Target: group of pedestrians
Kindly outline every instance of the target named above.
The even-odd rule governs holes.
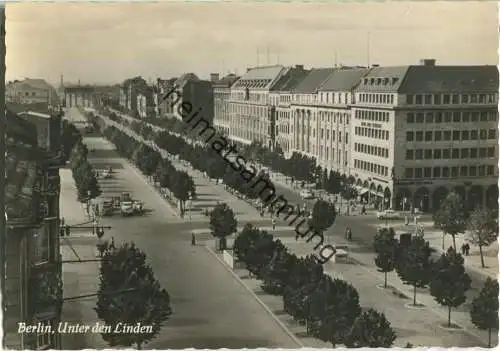
[[[464,243],[461,247],[461,249],[462,255],[467,256],[469,256],[470,252],[470,247],[469,243]]]

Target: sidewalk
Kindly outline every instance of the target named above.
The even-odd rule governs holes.
[[[83,262],[81,263],[63,263],[62,267],[63,277],[63,294],[65,298],[97,293],[98,283],[99,262]],[[60,205],[61,217],[65,218],[66,224],[72,225],[87,222],[88,218],[83,208],[76,198],[76,190],[70,169],[60,169],[61,186]],[[61,237],[61,253],[63,261],[96,259],[96,248],[97,240],[89,230],[80,230],[69,237]],[[64,301],[61,320],[73,324],[80,323],[80,324],[92,325],[99,320],[93,309],[96,303],[96,297]],[[62,349],[100,349],[109,347],[102,339],[100,334],[86,333],[88,334],[64,334],[62,336]]]

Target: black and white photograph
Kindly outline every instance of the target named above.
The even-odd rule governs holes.
[[[499,116],[499,12],[497,2],[441,1],[290,2],[234,1],[87,2],[10,2],[1,6],[2,88],[0,107],[5,112],[0,125],[2,188],[1,254],[2,348],[14,350],[192,349],[407,348],[498,347]]]

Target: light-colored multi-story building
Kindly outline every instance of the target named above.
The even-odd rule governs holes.
[[[122,86],[120,93],[120,106],[125,109],[129,112],[135,114],[137,113],[137,97],[140,92],[144,90],[147,86],[147,82],[141,77],[135,77],[130,79],[125,80]]]
[[[285,156],[290,156],[291,136],[290,132],[292,117],[291,103],[292,99],[292,90],[306,77],[310,70],[305,70],[303,65],[297,65],[294,67],[289,69],[287,73],[282,76],[271,89],[269,94],[270,98],[270,103],[276,110],[274,125],[274,134],[270,137],[275,142],[276,146],[282,150]]]
[[[22,81],[16,81],[6,83],[6,101],[9,102],[21,104],[32,104],[43,103],[49,106],[55,107],[60,104],[58,95],[55,89],[43,79],[35,79],[27,78]]]
[[[355,90],[355,100],[352,106],[352,137],[354,146],[351,158],[351,173],[356,179],[356,186],[370,197],[379,197],[386,206],[401,209],[419,208],[424,211],[436,210],[449,192],[454,190],[464,198],[469,208],[482,203],[497,209],[498,183],[498,69],[494,66],[437,66],[434,60],[422,60],[420,65],[397,67],[373,67]]]
[[[168,93],[175,88],[175,83],[178,78],[165,79],[157,78],[156,88],[156,92],[154,95],[155,104],[157,107],[157,116],[160,118],[173,117],[174,113],[174,107],[173,100],[175,96]]]
[[[273,133],[271,129],[274,125],[276,109],[270,103],[269,93],[274,84],[289,70],[289,68],[279,65],[252,68],[248,68],[246,73],[231,87],[231,96],[229,102],[231,121],[229,133],[229,138],[237,143],[248,145],[255,141],[266,147],[273,148]]]
[[[155,96],[154,88],[149,86],[145,86],[139,91],[137,95],[137,110],[139,118],[156,117],[157,115],[158,108],[155,102],[154,96]]]
[[[229,74],[224,77],[220,79],[215,80],[215,76],[211,76],[213,85],[214,93],[214,126],[217,130],[225,135],[230,135],[230,124],[231,120],[229,110],[229,103],[231,92],[231,86],[240,78],[234,74]]]

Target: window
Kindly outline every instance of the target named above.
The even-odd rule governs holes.
[[[427,94],[426,96],[425,94],[425,104],[432,104],[432,95]]]
[[[441,168],[439,167],[434,167],[433,170],[433,176],[434,178],[438,178],[441,177]]]
[[[415,152],[415,159],[419,160],[423,159],[423,150],[421,149],[417,149]]]
[[[50,331],[55,329],[55,324],[53,320],[40,320],[38,325],[41,327],[37,328],[37,349],[44,349],[53,348],[55,345],[54,339],[55,335]]]
[[[414,114],[412,113],[408,113],[407,116],[407,123],[414,123],[415,121]]]
[[[479,120],[479,113],[477,112],[472,112],[471,115],[471,122],[478,122]]]
[[[484,177],[486,172],[486,166],[484,165],[482,165],[478,167],[478,175],[482,177]]]
[[[443,113],[441,112],[436,112],[436,114],[434,116],[434,123],[443,123]]]
[[[442,132],[440,131],[434,131],[434,140],[437,141],[441,141],[442,139]]]
[[[463,94],[462,97],[462,103],[468,103],[469,101],[469,96],[465,94]]]
[[[488,134],[488,139],[495,139],[496,137],[496,130],[494,129],[489,129]]]
[[[480,140],[486,140],[487,138],[487,130],[483,129],[481,129],[480,132]]]
[[[424,157],[427,161],[428,160],[432,159],[432,149],[425,149],[424,152]]]
[[[412,95],[408,95],[406,96],[407,104],[414,104],[414,96]]]
[[[442,170],[442,177],[444,178],[448,178],[450,175],[449,167],[443,167]]]
[[[432,175],[432,168],[430,167],[425,167],[424,170],[424,178],[430,178]]]
[[[432,131],[426,131],[425,134],[425,141],[432,141]]]
[[[453,95],[452,96],[452,104],[459,104],[459,95],[455,94]]]
[[[489,147],[487,151],[487,157],[495,157],[495,148],[493,147]]]
[[[487,148],[479,148],[479,157],[482,158],[486,158],[487,152]]]
[[[493,176],[494,174],[494,166],[492,165],[488,165],[487,168],[487,175],[489,176]]]
[[[433,118],[434,116],[432,112],[430,112],[425,114],[425,122],[428,123],[433,123]]]
[[[469,156],[469,149],[467,148],[462,148],[461,151],[461,158],[468,158]]]
[[[441,104],[441,95],[437,94],[435,94],[434,97],[434,104]]]
[[[452,159],[458,159],[460,155],[460,149],[456,148],[453,148],[452,151]]]
[[[478,149],[476,148],[471,148],[470,151],[470,158],[477,158],[478,154]]]
[[[411,132],[407,132],[406,135],[406,141],[413,141],[414,139],[414,133],[410,131]]]
[[[415,137],[416,141],[423,141],[423,133],[422,131],[418,131],[415,133]]]
[[[415,103],[418,104],[422,104],[423,102],[422,95],[416,95],[415,98]]]
[[[444,131],[443,135],[443,139],[447,141],[451,140],[451,131]]]
[[[414,155],[413,154],[413,150],[409,149],[411,150],[406,150],[406,160],[413,160]]]
[[[469,169],[469,176],[473,177],[477,176],[477,166],[470,166]]]
[[[409,179],[413,178],[413,168],[405,168],[405,178],[409,178]]]
[[[463,112],[462,117],[463,122],[469,122],[470,120],[470,112]]]
[[[478,138],[478,134],[477,130],[471,130],[470,133],[470,139],[473,140],[477,140]]]
[[[460,140],[460,131],[454,130],[452,136],[453,140],[455,141]]]
[[[455,166],[451,167],[451,177],[453,178],[457,178],[458,176],[459,169],[458,166]]]
[[[443,149],[442,151],[443,155],[443,159],[449,159],[450,157],[450,150],[448,149]]]
[[[416,116],[416,123],[423,123],[424,121],[424,114],[422,113],[417,113]]]
[[[497,114],[497,112],[491,112],[487,115],[489,115],[489,121],[497,121],[498,112]]]
[[[450,95],[448,94],[444,94],[443,97],[443,103],[446,104],[450,104]]]
[[[463,130],[462,133],[462,140],[469,140],[469,131],[467,130]]]
[[[486,111],[482,111],[481,113],[480,111],[480,120],[481,122],[485,122],[488,121],[488,113]]]
[[[441,150],[439,149],[434,149],[434,159],[441,159],[442,155],[441,154]]]
[[[447,123],[451,123],[452,119],[452,113],[450,112],[445,112],[444,115],[444,122]]]
[[[458,112],[453,112],[453,121],[459,123],[461,120],[461,113],[457,111]]]
[[[468,171],[468,167],[466,166],[461,166],[460,169],[460,176],[463,177],[467,177]]]

